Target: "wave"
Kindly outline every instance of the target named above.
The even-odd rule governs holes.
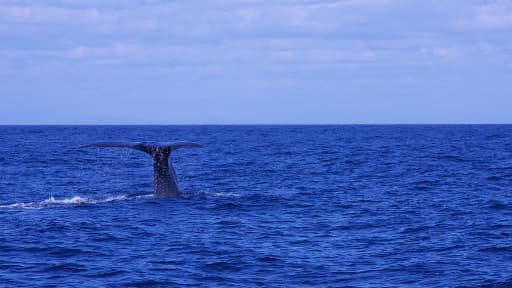
[[[0,209],[40,209],[54,207],[65,207],[87,205],[129,200],[148,198],[153,198],[154,194],[147,194],[143,195],[120,195],[103,198],[91,198],[78,196],[74,196],[69,198],[57,199],[51,195],[49,198],[39,202],[19,202],[11,204],[0,205]],[[205,197],[232,198],[237,198],[241,196],[237,193],[209,192],[199,192],[183,192],[182,197],[202,196]]]
[[[241,194],[230,192],[221,192],[201,191],[193,191],[195,192],[187,191],[183,191],[181,195],[183,197],[187,197],[198,196],[207,197],[226,198],[237,198],[241,197]]]
[[[0,209],[10,209],[14,208],[23,209],[39,209],[51,207],[60,207],[73,206],[95,204],[117,201],[130,200],[134,199],[149,198],[154,196],[151,193],[146,195],[141,195],[133,196],[123,195],[113,196],[105,198],[92,198],[76,196],[70,197],[72,198],[57,199],[52,196],[45,200],[38,202],[21,202],[10,204],[4,205],[0,205]]]

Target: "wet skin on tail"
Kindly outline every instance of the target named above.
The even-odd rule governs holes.
[[[179,192],[177,184],[177,177],[174,168],[169,160],[172,151],[181,148],[187,148],[202,147],[199,144],[187,142],[165,143],[141,142],[101,142],[99,143],[92,144],[81,147],[118,147],[134,149],[148,153],[153,158],[154,176],[154,188],[155,190],[154,195],[157,197],[174,197],[179,196]]]

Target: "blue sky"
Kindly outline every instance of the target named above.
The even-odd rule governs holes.
[[[397,123],[512,123],[512,1],[370,0],[216,0],[212,1],[178,0],[115,1],[111,0],[0,0],[0,124],[192,124]]]

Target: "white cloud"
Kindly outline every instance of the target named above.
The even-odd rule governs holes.
[[[487,28],[512,28],[512,11],[511,7],[500,7],[497,5],[488,5],[479,8],[475,17],[475,25],[480,26]]]
[[[272,59],[279,61],[296,62],[326,62],[328,63],[344,61],[372,61],[377,59],[377,53],[373,51],[369,50],[365,50],[361,51],[357,50],[343,50],[319,49],[317,50],[304,51],[298,50],[291,50],[275,51],[271,52]]]
[[[444,60],[454,60],[460,58],[463,54],[461,50],[457,48],[453,47],[435,47],[431,49],[426,49],[425,51],[435,57],[440,58]]]
[[[68,49],[46,52],[43,55],[50,57],[60,57],[74,59],[85,59],[83,60],[102,58],[121,58],[128,62],[132,60],[178,60],[188,62],[195,62],[204,61],[208,59],[202,48],[173,45],[165,46],[158,46],[134,44],[122,43],[117,43],[110,46],[102,47],[95,47],[79,46]]]
[[[280,1],[250,0],[172,1],[115,2],[108,0],[101,6],[100,0],[61,0],[57,2],[32,2],[41,6],[0,6],[0,27],[0,33],[15,38],[25,37],[31,41],[19,44],[22,49],[16,51],[16,42],[1,54],[13,58],[80,59],[84,61],[113,58],[120,62],[165,60],[195,63],[199,62],[226,65],[238,65],[233,63],[249,63],[257,65],[285,65],[293,63],[318,63],[322,65],[344,61],[411,64],[428,62],[432,59],[459,60],[470,54],[467,40],[443,36],[440,28],[449,26],[460,14],[469,13],[466,23],[483,27],[507,27],[512,6],[500,2],[472,7],[466,4],[458,11],[456,5],[436,0],[427,1],[419,8],[411,4],[396,0],[286,0]],[[433,11],[443,15],[438,18],[428,19]],[[8,21],[21,22],[13,25]],[[53,43],[47,39],[57,39]],[[398,15],[405,15],[402,20]]]
[[[272,27],[277,28],[304,29],[304,31],[323,32],[332,32],[343,28],[348,24],[359,24],[369,20],[366,13],[375,9],[389,8],[389,5],[398,1],[382,0],[356,0],[334,1],[243,1],[241,6],[239,1],[224,0],[219,2],[225,4],[239,3],[224,13],[224,14],[230,22],[246,30],[266,28]]]
[[[483,4],[472,8],[469,18],[458,21],[458,26],[464,28],[489,29],[512,29],[512,2],[496,1],[498,2]]]
[[[34,7],[12,6],[0,6],[0,19],[3,20],[18,22],[50,22],[48,23],[57,22],[97,22],[100,18],[100,14],[98,10],[93,8],[83,9],[56,8],[54,7]]]
[[[243,65],[247,64],[262,67],[276,65],[283,65],[313,63],[320,65],[331,65],[341,62],[351,61],[360,62],[379,61],[379,52],[369,48],[363,43],[342,42],[336,43],[317,42],[313,39],[273,39],[243,40],[228,41],[219,43],[211,43],[207,45],[162,45],[123,43],[117,43],[106,46],[76,46],[64,49],[46,50],[37,49],[27,50],[0,50],[0,56],[5,60],[11,60],[15,62],[19,60],[44,61],[84,61],[96,63],[107,60],[113,63],[125,63],[136,62],[140,64],[145,63],[181,63],[185,65],[194,65],[199,64],[217,66]]]
[[[116,32],[160,31],[169,34],[185,36],[200,36],[230,32],[241,33],[249,33],[273,30],[284,33],[291,29],[297,32],[332,32],[343,28],[347,25],[361,23],[367,20],[366,9],[385,7],[394,1],[382,0],[308,1],[239,1],[223,0],[199,2],[172,2],[150,1],[133,3],[129,2],[122,2],[116,6],[107,1],[107,5],[103,5],[96,1],[68,0],[62,0],[59,5],[55,3],[45,5],[43,1],[27,6],[18,5],[0,6],[0,20],[7,22],[38,23],[42,25],[55,23],[66,24],[83,24],[83,28],[93,33]],[[91,24],[99,25],[94,27],[86,26]]]

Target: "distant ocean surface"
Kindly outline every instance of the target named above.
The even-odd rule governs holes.
[[[0,126],[0,287],[512,287],[512,125],[400,126],[349,126]],[[183,196],[175,199],[153,198],[153,170],[150,156],[138,151],[125,149],[79,148],[86,144],[102,141],[179,141],[199,142],[204,148],[177,150],[172,155]]]

